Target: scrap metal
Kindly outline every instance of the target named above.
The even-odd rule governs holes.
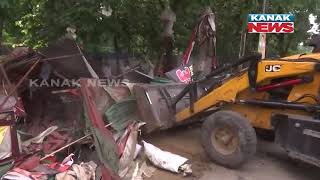
[[[41,60],[37,60],[29,69],[24,75],[18,82],[14,87],[9,93],[6,98],[0,105],[0,109],[1,111],[4,104],[5,104],[11,95],[15,92],[22,83],[28,76],[40,61]]]

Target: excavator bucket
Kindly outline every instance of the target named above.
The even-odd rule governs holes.
[[[148,133],[158,130],[162,130],[170,128],[176,125],[175,120],[175,112],[185,108],[189,106],[190,99],[188,94],[181,100],[176,104],[176,108],[171,105],[172,99],[183,90],[187,86],[184,84],[162,84],[158,85],[146,84],[140,84],[134,86],[133,90],[137,101],[139,113],[142,120],[146,123],[145,127],[145,131]]]

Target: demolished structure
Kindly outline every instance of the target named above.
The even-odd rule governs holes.
[[[135,164],[134,162],[142,148],[138,143],[139,130],[144,124],[139,123],[138,110],[132,87],[132,81],[136,80],[148,82],[162,83],[138,70],[138,65],[120,75],[118,79],[111,81],[107,79],[99,79],[100,74],[94,70],[95,63],[87,59],[73,40],[65,39],[36,52],[28,48],[17,48],[10,54],[1,58],[1,65],[0,124],[1,139],[0,143],[1,175],[4,179],[84,179],[140,179],[149,166],[141,158]],[[133,171],[137,167],[142,170],[138,174]],[[123,77],[130,77],[124,81]],[[187,166],[189,173],[191,167]],[[176,168],[184,164],[185,161]]]

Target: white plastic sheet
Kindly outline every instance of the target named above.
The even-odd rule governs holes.
[[[150,161],[156,166],[160,168],[168,170],[174,172],[179,173],[179,168],[188,161],[188,159],[184,157],[174,154],[170,152],[164,151],[156,147],[155,146],[144,141],[143,140],[143,144],[145,149],[145,153]]]
[[[22,143],[22,146],[26,147],[33,143],[39,144],[42,143],[45,138],[53,132],[58,129],[58,126],[52,126],[48,128],[44,131],[35,137],[27,140]]]

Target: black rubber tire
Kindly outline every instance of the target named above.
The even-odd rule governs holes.
[[[213,161],[221,165],[225,166],[229,168],[238,168],[250,158],[256,151],[257,137],[254,129],[251,125],[249,121],[244,117],[238,113],[231,111],[219,111],[207,117],[202,126],[202,132],[201,136],[202,144],[206,152]],[[218,152],[216,148],[212,144],[212,135],[214,128],[219,126],[226,126],[231,127],[233,132],[238,135],[238,142],[236,148],[236,150],[227,155]]]

